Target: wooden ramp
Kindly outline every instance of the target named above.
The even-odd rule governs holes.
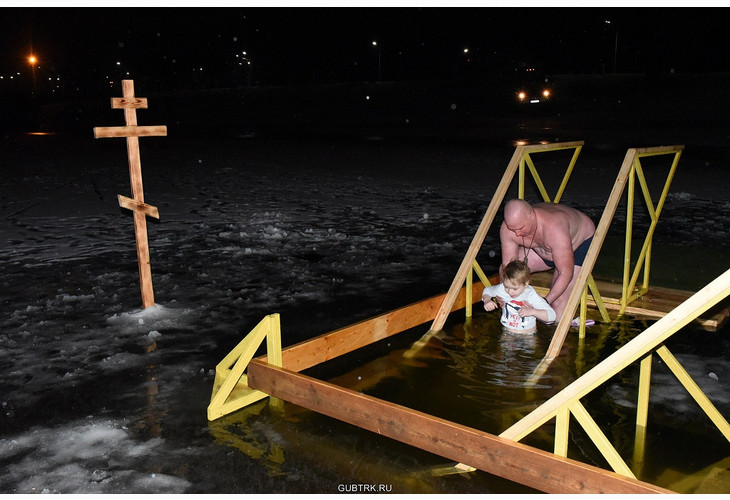
[[[661,319],[696,292],[651,286],[647,292],[629,304],[625,309],[625,315],[642,319]],[[709,331],[716,331],[724,325],[730,315],[730,304],[726,301],[707,311],[703,316],[696,319],[694,323]],[[621,308],[622,287],[620,283],[596,279],[595,282],[601,295],[605,308],[612,312],[618,312]],[[531,283],[541,295],[545,295],[549,289],[552,272],[542,272],[531,275]],[[589,294],[587,302],[589,307],[596,308],[596,304]],[[496,276],[491,279],[498,279]]]

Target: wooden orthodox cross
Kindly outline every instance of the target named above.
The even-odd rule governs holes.
[[[159,219],[158,208],[144,203],[144,196],[138,138],[144,136],[167,136],[167,126],[137,126],[136,109],[147,109],[147,98],[134,97],[134,87],[133,80],[122,80],[123,97],[111,99],[111,109],[123,109],[124,113],[126,126],[114,127],[97,127],[93,129],[95,138],[117,137],[126,137],[130,177],[133,199],[118,194],[119,206],[133,211],[142,300],[144,309],[154,305],[154,294],[152,285],[149,249],[146,222],[146,215]]]

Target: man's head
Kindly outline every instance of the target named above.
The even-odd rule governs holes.
[[[504,211],[504,220],[507,228],[519,237],[524,237],[534,233],[537,227],[537,223],[534,211],[528,202],[520,199],[512,199],[506,203]]]

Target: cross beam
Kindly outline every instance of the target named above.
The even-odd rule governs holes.
[[[139,137],[154,136],[167,136],[167,126],[137,126],[136,109],[147,109],[147,98],[134,97],[134,87],[133,80],[122,80],[123,98],[111,98],[111,109],[123,109],[125,118],[125,126],[115,127],[94,127],[94,138],[126,137],[131,187],[133,198],[118,195],[119,205],[133,212],[143,308],[154,306],[154,294],[152,285],[149,249],[146,222],[146,216],[159,218],[158,208],[145,203],[139,149]]]

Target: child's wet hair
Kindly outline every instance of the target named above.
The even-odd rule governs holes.
[[[508,279],[513,282],[520,284],[525,284],[529,282],[530,270],[526,263],[521,260],[513,260],[506,265],[503,270],[503,275],[504,279]]]

